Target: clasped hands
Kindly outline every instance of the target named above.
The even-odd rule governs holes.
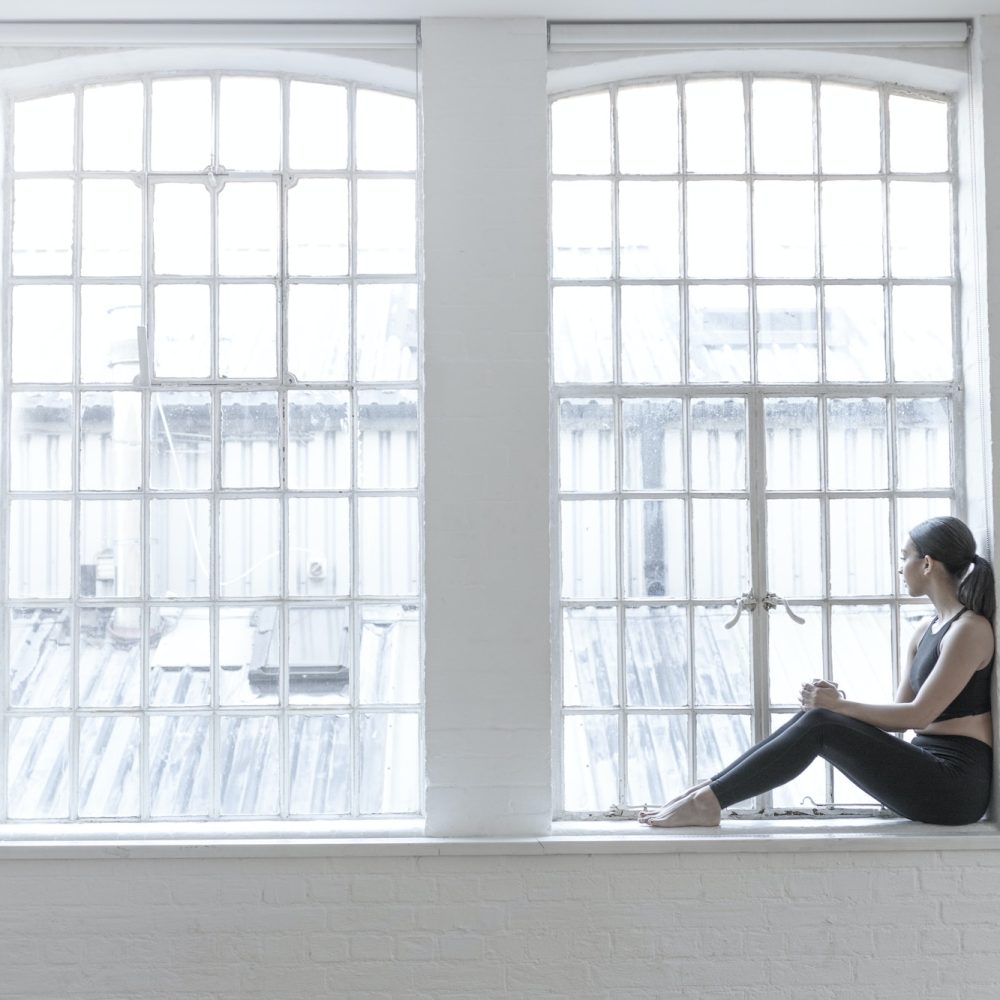
[[[799,698],[800,704],[803,709],[820,708],[834,708],[838,702],[845,698],[845,694],[839,688],[836,683],[817,678],[802,685]]]

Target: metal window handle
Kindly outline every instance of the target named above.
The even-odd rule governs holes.
[[[805,619],[793,612],[787,600],[772,592],[767,592],[763,604],[768,611],[776,609],[780,605],[782,605],[790,618],[799,625],[805,624]]]
[[[757,606],[757,600],[753,595],[751,590],[743,593],[736,603],[736,612],[734,616],[724,624],[724,629],[731,629],[737,624],[744,610],[751,612],[755,610]]]

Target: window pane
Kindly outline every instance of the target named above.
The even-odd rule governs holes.
[[[701,714],[696,717],[697,738],[696,743],[696,780],[708,779],[724,767],[743,754],[750,747],[752,730],[750,717],[745,715]],[[738,803],[726,808],[745,808],[745,803]]]
[[[362,815],[412,814],[420,809],[419,777],[421,754],[418,716],[414,713],[361,713],[359,721],[359,755],[360,759],[359,810]]]
[[[399,489],[416,488],[418,484],[418,416],[416,391],[387,389],[358,392],[358,484],[360,488],[381,489]]]
[[[339,179],[299,179],[288,191],[288,274],[293,275],[324,276],[346,274],[349,269],[348,248],[348,203],[347,182]]]
[[[74,122],[75,98],[72,92],[53,96],[14,102],[13,147],[13,166],[16,171],[42,171],[69,170],[73,169],[74,149]]]
[[[561,531],[562,597],[572,599],[601,598],[614,598],[617,592],[615,505],[611,500],[563,501],[561,505]]]
[[[302,81],[291,81],[289,89],[289,161],[292,169],[344,169],[347,161],[347,114],[346,89],[340,86]]]
[[[357,241],[356,252],[358,273],[373,274],[413,274],[416,269],[416,200],[415,181],[406,179],[362,180],[357,181]]]
[[[886,377],[884,295],[881,286],[859,286],[826,286],[823,291],[826,344],[826,370],[828,381],[884,381]]]
[[[222,392],[221,397],[221,440],[222,488],[252,488],[275,487],[279,484],[278,454],[279,446],[278,397],[276,392]]]
[[[356,297],[357,362],[356,378],[360,381],[414,381],[417,375],[418,318],[417,313],[417,289],[415,284],[362,284],[357,286]]]
[[[951,417],[948,400],[941,398],[917,398],[913,399],[898,399],[896,403],[897,463],[897,486],[902,489],[947,488],[951,480],[951,449],[950,445]]]
[[[71,500],[11,500],[8,554],[9,564],[9,596],[30,598],[69,597],[71,588]]]
[[[692,500],[692,542],[694,583],[693,594],[694,598],[723,599],[732,600],[748,589],[749,563],[747,501],[732,499]]]
[[[951,185],[947,182],[933,182],[893,181],[889,185],[890,272],[897,277],[946,277],[952,274],[952,257]]]
[[[795,397],[791,398],[765,398],[764,403],[767,473],[767,489],[772,490],[788,490],[817,489],[820,483],[820,465],[818,400],[814,398]]]
[[[154,292],[153,363],[155,375],[162,378],[207,378],[211,372],[211,308],[209,287],[202,285],[170,285],[156,285]]]
[[[115,391],[111,392],[82,392],[80,399],[80,488],[84,490],[139,490],[142,479],[142,396],[139,392]]]
[[[689,171],[704,173],[743,173],[746,168],[746,155],[743,83],[738,79],[707,79],[687,82],[684,87],[685,111],[686,164]]]
[[[351,481],[350,394],[344,391],[300,390],[288,392],[288,484],[291,489],[349,489]]]
[[[60,179],[24,180],[16,180],[13,185],[13,202],[12,270],[15,275],[68,275],[72,273],[72,256],[74,217],[73,210],[74,200],[73,181]]]
[[[79,814],[81,818],[138,818],[140,811],[140,721],[138,717],[124,716],[86,716],[80,719],[80,763]]]
[[[760,277],[780,278],[812,277],[816,274],[815,187],[811,181],[758,181],[753,185],[754,271]]]
[[[416,103],[413,98],[359,88],[356,97],[356,157],[358,169],[412,171],[416,166]]]
[[[898,286],[892,292],[893,365],[896,378],[902,381],[949,381],[952,377],[953,355],[951,289],[946,286]]]
[[[289,612],[289,698],[293,704],[343,703],[348,701],[352,643],[350,624],[350,610],[345,604],[331,607],[290,607]]]
[[[787,599],[824,595],[825,590],[822,549],[822,513],[819,499],[774,499],[767,502],[768,538],[768,588]],[[783,609],[776,609],[769,622],[783,614]]]
[[[881,167],[881,142],[879,94],[876,89],[823,82],[820,86],[819,112],[821,169],[826,173],[876,173]]]
[[[750,379],[749,348],[750,333],[748,290],[746,286],[695,286],[688,288],[689,320],[689,364],[691,381],[707,383],[744,382]]]
[[[718,181],[699,181],[687,183],[687,272],[693,278],[729,278],[744,277],[748,274],[747,205],[747,186],[744,182]]]
[[[292,756],[290,779],[290,811],[293,815],[308,816],[325,816],[349,814],[351,806],[351,732],[350,717],[346,715],[309,716],[296,713],[289,717],[289,743],[297,749]]]
[[[19,392],[11,394],[10,485],[12,490],[68,490],[72,488],[73,454],[72,398],[69,392]]]
[[[220,501],[219,514],[220,540],[220,594],[227,597],[248,597],[278,595],[280,588],[281,540],[280,502],[276,499],[249,498]]]
[[[143,85],[137,82],[121,84],[87,87],[83,91],[83,169],[88,170],[141,170],[143,161],[143,125],[144,103]]]
[[[595,278],[610,277],[612,268],[612,187],[609,181],[557,181],[552,183],[552,234],[553,276],[557,278]]]
[[[618,170],[624,174],[670,174],[678,171],[678,115],[677,86],[671,83],[648,86],[623,87],[617,93]]]
[[[633,714],[628,717],[628,779],[627,804],[636,806],[664,803],[688,787],[689,759],[689,744],[687,718],[681,716]]]
[[[150,608],[150,643],[149,704],[155,706],[208,706],[211,700],[211,645],[210,612],[209,608],[169,605]]]
[[[350,504],[346,497],[333,498],[290,498],[288,511],[289,553],[289,590],[292,595],[305,596],[347,595],[351,593]]]
[[[888,445],[886,400],[882,398],[864,398],[860,399],[829,399],[827,405],[828,484],[830,489],[881,489],[888,486]]]
[[[141,699],[141,652],[143,611],[141,607],[132,606],[85,607],[80,609],[79,668],[79,702],[82,707],[104,708],[139,707]]]
[[[612,381],[613,365],[612,298],[610,287],[555,287],[552,292],[553,328],[553,356],[554,378],[556,382],[599,383]]]
[[[623,445],[623,488],[627,490],[683,490],[685,478],[684,462],[683,403],[679,398],[622,399]]]
[[[71,653],[72,631],[72,616],[68,608],[16,608],[10,610],[8,621],[9,633],[9,655],[7,668],[9,688],[9,703],[12,707],[44,709],[69,707],[71,703],[72,677],[73,666]]]
[[[357,499],[359,572],[358,591],[363,594],[392,596],[414,595],[418,593],[419,541],[418,508],[417,499],[413,497],[382,497]]]
[[[749,637],[749,619],[744,618],[731,628],[725,627],[732,617],[731,606],[718,607],[694,607],[695,648],[694,662],[695,698],[697,706],[746,704],[750,701],[751,681],[751,655]]]
[[[206,490],[210,488],[212,480],[211,450],[212,446],[212,408],[210,392],[179,391],[175,392],[154,392],[150,394],[150,460],[149,483],[151,489]]]
[[[797,623],[781,608],[775,610],[768,618],[768,640],[769,696],[772,705],[797,705],[802,682],[823,676],[823,614],[821,608],[798,605],[793,606],[795,613],[804,620],[804,624]]]
[[[7,763],[8,784],[7,799],[8,816],[13,819],[67,819],[69,814],[69,777],[70,756],[69,749],[70,719],[64,716],[28,716],[10,718]]]
[[[624,585],[626,597],[685,597],[686,593],[685,537],[686,533],[684,501],[679,499],[666,500],[623,500]]]
[[[564,491],[597,492],[613,491],[615,487],[615,427],[613,402],[609,399],[567,399],[559,400],[559,488]]]
[[[150,501],[149,515],[150,519],[150,592],[153,597],[202,597],[208,594],[210,555],[209,501],[200,499],[159,499]]]
[[[375,604],[362,606],[360,610],[361,629],[358,665],[359,701],[364,704],[417,704],[420,699],[421,680],[420,659],[420,627],[417,609],[414,605]]]
[[[229,276],[271,276],[278,272],[278,208],[277,187],[271,182],[229,182],[218,194],[218,273]]]
[[[618,680],[618,643],[617,612],[614,607],[590,606],[581,608],[565,608],[562,617],[562,652],[563,704],[567,706],[598,707],[619,705]]]
[[[625,640],[626,694],[629,706],[682,707],[690,704],[689,684],[688,615],[684,607],[652,606],[625,608]]]
[[[752,83],[752,128],[754,169],[759,173],[797,174],[813,172],[813,101],[811,84],[805,80],[755,79]]]
[[[80,360],[82,381],[92,383],[131,383],[139,373],[137,328],[142,322],[142,292],[137,285],[116,284],[112,285],[84,285],[80,291],[81,300],[80,311],[81,343]]]
[[[610,95],[605,91],[559,99],[551,104],[552,173],[557,174],[608,174],[611,168],[611,128]]]
[[[142,592],[142,556],[140,514],[140,502],[136,500],[85,500],[80,503],[79,516],[80,549],[79,554],[79,591],[81,596],[108,599],[119,597],[140,597]]]
[[[680,343],[680,315],[679,294],[677,286],[624,286],[620,289],[621,301],[621,377],[623,382],[637,384],[668,384],[681,382]]]
[[[879,595],[891,593],[893,588],[892,559],[893,542],[890,533],[888,501],[883,499],[830,500],[830,538],[837,542],[830,546],[830,569],[831,593],[836,596]]]
[[[348,362],[350,338],[349,319],[349,289],[347,285],[289,284],[286,318],[288,345],[288,373],[301,381],[346,381],[348,377]],[[361,292],[359,288],[358,297],[358,321],[360,338],[362,317]]]
[[[208,190],[201,183],[157,183],[153,189],[153,237],[154,271],[159,274],[190,275],[203,275],[211,272],[211,204]]]
[[[219,89],[219,155],[221,166],[228,170],[273,170],[279,167],[281,146],[281,93],[279,80],[257,77],[238,77],[222,76]]]
[[[796,809],[826,802],[828,798],[827,787],[828,766],[822,758],[817,757],[804,771],[790,782],[772,791],[772,802],[775,809]],[[773,732],[792,719],[793,715],[785,713],[774,713],[771,717],[771,731]]]
[[[207,168],[212,161],[213,137],[211,83],[208,78],[154,80],[151,86],[151,168],[156,171],[178,172],[182,171],[199,172]]]
[[[891,94],[888,99],[889,121],[889,148],[890,170],[902,172],[934,172],[947,170],[949,165],[948,105],[945,101],[920,98],[898,94]]]
[[[892,675],[891,628],[891,612],[887,606],[834,606],[831,610],[832,677],[852,701],[884,704],[893,701],[894,692]]]
[[[691,488],[697,490],[720,491],[743,490],[746,486],[746,402],[741,398],[712,397],[692,400],[690,413],[691,457]]]
[[[219,719],[220,762],[220,812],[227,816],[276,816],[280,806],[279,776],[280,772],[279,760],[280,743],[277,717],[260,715],[224,716]]]
[[[129,180],[83,180],[82,185],[82,250],[81,273],[85,275],[138,275],[141,271],[142,237],[142,193],[138,185]]]
[[[221,607],[218,612],[219,703],[228,706],[244,706],[277,704],[279,699],[281,644],[280,612],[278,607],[271,605],[259,606]]]
[[[149,764],[150,810],[152,817],[198,817],[208,815],[211,810],[212,796],[212,763],[213,755],[210,718],[201,716],[152,714],[149,723]]]
[[[829,278],[860,278],[881,276],[885,272],[883,252],[882,187],[879,181],[853,181],[825,181],[821,183],[822,266],[824,275]]]
[[[603,811],[619,800],[618,777],[619,760],[618,739],[618,717],[614,715],[570,715],[565,718],[563,738],[564,806],[567,811]]]
[[[50,383],[71,381],[73,373],[73,306],[72,289],[65,285],[29,285],[12,288],[12,379],[16,382],[33,382]]]
[[[619,231],[619,268],[622,277],[677,277],[680,271],[680,227],[677,183],[672,181],[622,181],[619,186],[618,223]]]
[[[219,290],[219,375],[231,378],[273,378],[277,372],[276,295],[274,285],[222,285]]]
[[[815,288],[807,286],[758,286],[756,290],[757,316],[757,374],[759,382],[815,382],[818,378],[818,319]]]

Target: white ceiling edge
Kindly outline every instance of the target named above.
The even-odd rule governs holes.
[[[964,19],[979,15],[1000,14],[1000,0],[843,0],[834,8],[829,1],[813,0],[725,0],[1,0],[0,21],[101,20],[364,20],[416,20],[433,17],[515,18],[532,17],[566,21],[690,20],[695,21],[725,20],[740,21],[791,20],[795,21]]]

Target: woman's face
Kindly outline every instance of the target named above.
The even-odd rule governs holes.
[[[908,592],[912,596],[921,596],[925,595],[924,575],[921,571],[923,566],[923,558],[918,552],[911,538],[907,537],[906,542],[901,551],[899,573]]]

